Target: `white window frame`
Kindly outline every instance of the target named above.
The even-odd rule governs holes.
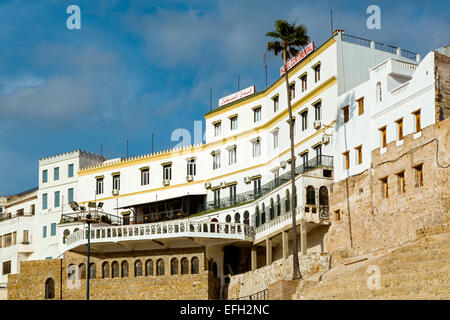
[[[172,165],[170,164],[166,165],[164,165],[163,168],[163,179],[166,180],[172,180]]]

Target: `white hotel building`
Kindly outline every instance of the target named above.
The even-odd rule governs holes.
[[[225,276],[256,269],[288,255],[292,236],[288,231],[291,226],[290,193],[290,145],[285,77],[281,78],[266,89],[213,110],[205,115],[206,128],[205,143],[136,157],[107,160],[93,154],[77,151],[39,160],[39,189],[9,200],[0,199],[2,210],[0,217],[0,283],[6,283],[8,273],[19,273],[19,261],[61,257],[68,250],[85,254],[87,245],[86,225],[76,219],[89,213],[99,216],[99,223],[91,225],[91,252],[120,252],[177,248],[203,247],[216,275],[224,280]],[[379,43],[347,35],[337,30],[332,37],[295,65],[288,71],[295,129],[297,223],[303,216],[306,220],[299,247],[302,254],[326,251],[322,240],[330,223],[328,216],[328,185],[370,168],[371,151],[392,141],[402,144],[402,136],[413,132],[419,137],[421,129],[435,123],[435,88],[433,50],[421,60],[419,55]],[[74,200],[87,211],[73,210],[68,204]]]

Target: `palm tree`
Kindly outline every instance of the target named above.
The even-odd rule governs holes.
[[[289,85],[287,68],[286,63],[288,59],[298,54],[298,47],[304,46],[309,42],[309,38],[307,35],[307,28],[303,25],[296,26],[295,23],[289,23],[284,20],[276,20],[276,31],[269,32],[265,35],[279,40],[267,43],[267,51],[272,52],[277,56],[281,51],[284,65],[284,73],[286,85],[289,117],[289,121],[291,161],[291,173],[292,193],[291,201],[293,240],[293,279],[301,279],[298,257],[297,235],[296,228],[295,199],[297,194],[295,184],[295,165],[294,142],[294,124],[292,115],[291,100],[291,96],[289,90]]]

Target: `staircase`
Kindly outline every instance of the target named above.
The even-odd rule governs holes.
[[[429,231],[420,230],[417,241],[378,255],[370,254],[345,261],[322,275],[320,279],[309,279],[297,288],[297,292],[293,295],[293,299],[414,299],[450,299],[450,229],[446,226],[438,228],[444,233],[436,234],[436,227]],[[379,286],[373,286],[374,282],[368,282],[369,277],[374,278],[374,271],[368,272],[368,268],[378,268],[380,272]]]

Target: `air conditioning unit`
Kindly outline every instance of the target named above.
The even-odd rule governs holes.
[[[249,177],[244,177],[244,183],[249,184],[251,182],[251,178]]]
[[[113,189],[112,192],[113,197],[114,196],[118,196],[119,194],[119,190],[117,189]]]
[[[330,141],[330,136],[326,135],[323,135],[322,137],[322,141],[324,144],[328,144]]]
[[[211,182],[205,182],[204,187],[205,185],[205,189],[207,189],[211,188]]]
[[[317,121],[314,121],[313,125],[315,129],[320,129],[321,125],[321,121],[319,120],[315,120]]]
[[[168,179],[163,179],[163,185],[166,186],[170,185],[170,180]]]
[[[287,161],[281,161],[280,163],[280,167],[284,169],[285,168],[286,168],[287,163],[285,162]]]
[[[193,175],[187,175],[186,178],[187,181],[189,182],[193,181],[194,178]]]

